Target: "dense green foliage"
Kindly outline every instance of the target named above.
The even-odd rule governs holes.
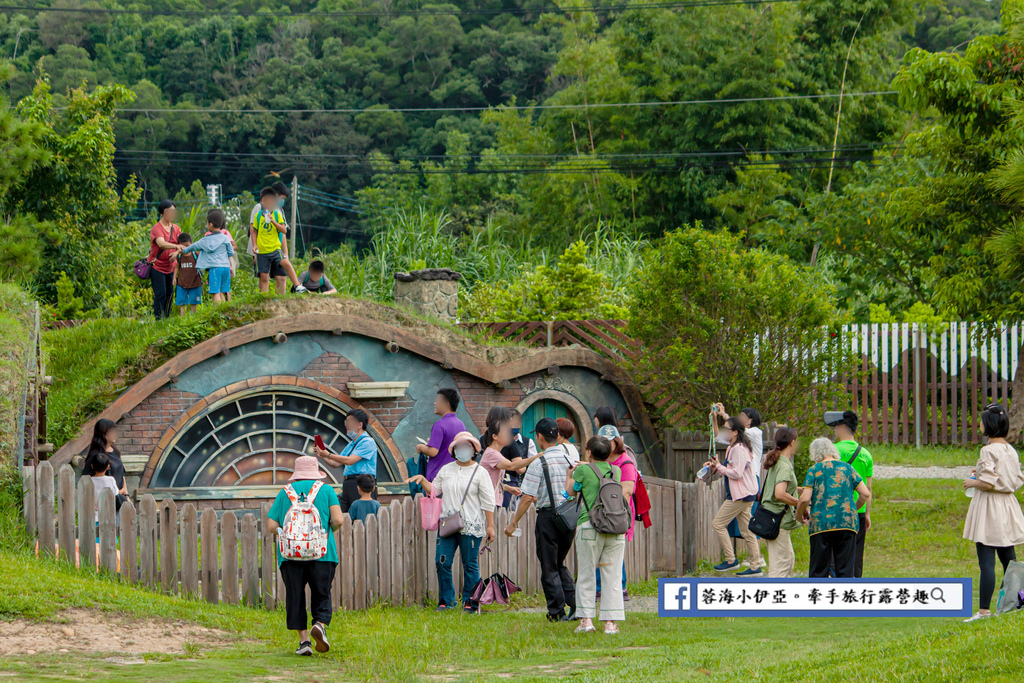
[[[819,393],[829,390],[820,380],[844,368],[844,355],[831,341],[840,314],[833,303],[833,291],[818,273],[765,250],[743,251],[738,239],[723,232],[709,233],[698,226],[668,233],[644,260],[631,285],[630,333],[646,350],[635,362],[635,375],[639,384],[656,383],[670,401],[669,412],[682,414],[683,424],[698,425],[707,418],[707,407],[718,400],[730,405],[756,405],[766,415],[789,416],[794,424],[802,424],[819,405],[807,400],[807,388],[818,383]]]

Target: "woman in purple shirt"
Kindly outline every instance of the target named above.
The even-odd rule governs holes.
[[[442,467],[455,460],[449,451],[449,446],[456,435],[466,430],[464,424],[455,414],[460,401],[459,395],[455,389],[445,388],[438,391],[434,403],[434,413],[442,417],[434,423],[428,443],[416,445],[416,451],[427,457],[425,477],[428,481],[433,481]]]

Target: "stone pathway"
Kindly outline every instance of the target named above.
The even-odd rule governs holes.
[[[928,467],[894,466],[876,465],[874,469],[874,478],[881,479],[953,479],[962,480],[968,478],[971,474],[972,466],[943,467],[934,466]]]

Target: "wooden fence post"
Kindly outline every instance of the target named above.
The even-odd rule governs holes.
[[[74,472],[70,465],[65,464],[60,469],[58,476],[58,490],[57,494],[58,512],[58,534],[59,558],[74,565],[75,559],[75,487]]]
[[[79,479],[77,489],[78,533],[78,549],[79,561],[78,566],[82,568],[96,566],[96,546],[97,542],[95,489],[90,476],[84,476]]]
[[[256,606],[260,599],[260,561],[257,534],[257,521],[253,513],[246,513],[243,517],[241,524],[241,571],[242,599],[245,604],[251,607]],[[272,601],[273,597],[264,594],[264,605],[268,600]]]
[[[35,537],[37,530],[37,512],[36,479],[36,469],[32,466],[23,466],[22,471],[23,503],[23,511],[25,518],[27,531],[30,537]]]
[[[378,556],[378,545],[379,539],[377,518],[375,514],[367,517],[365,521],[366,580],[367,606],[371,606],[378,599],[380,590]]]
[[[672,533],[671,537],[666,536],[654,539],[650,545],[660,544],[663,548],[668,543],[674,550],[675,561],[674,576],[680,577],[684,575],[686,571],[684,548],[682,530],[685,523],[683,512],[685,503],[685,495],[682,482],[677,481],[674,485],[674,499]],[[667,529],[666,525],[661,525],[661,529]]]
[[[412,606],[416,601],[415,593],[416,579],[416,532],[417,526],[413,509],[414,503],[411,499],[407,498],[402,501],[403,519],[404,567],[403,586],[405,606]]]
[[[151,588],[156,588],[159,582],[158,539],[158,511],[155,499],[152,494],[145,494],[140,502],[139,519],[140,552],[139,559],[139,582]]]
[[[113,574],[117,572],[116,504],[114,491],[110,489],[102,489],[98,503],[99,525],[99,567],[104,570]]]
[[[138,580],[138,571],[137,520],[135,507],[130,499],[124,502],[119,513],[120,567],[120,573],[125,580],[131,582]]]
[[[378,533],[378,552],[379,592],[381,600],[390,603],[392,595],[391,572],[392,563],[391,514],[388,506],[381,506],[376,513]]]
[[[259,523],[260,537],[260,576],[262,584],[262,596],[264,608],[268,610],[274,610],[276,605],[275,596],[277,567],[276,540],[276,535],[268,532],[267,528],[268,516],[271,504],[265,502],[261,507],[261,511]],[[278,592],[277,599],[282,599],[283,595]]]
[[[363,521],[357,520],[352,523],[353,551],[353,599],[354,609],[361,610],[367,607],[366,593],[366,533]]]
[[[54,475],[52,465],[48,462],[43,462],[38,466],[36,478],[36,491],[37,503],[36,520],[38,527],[39,556],[54,556],[56,542],[54,524]],[[93,486],[87,481],[89,485],[91,491]],[[92,518],[90,513],[90,523]]]
[[[341,573],[342,580],[341,589],[341,596],[342,608],[346,610],[354,610],[354,582],[353,569],[354,568],[352,522],[350,517],[346,512],[343,516],[343,522],[340,529],[341,535],[341,545],[338,549],[339,555],[339,565],[338,569]]]
[[[209,509],[204,510],[200,518],[200,524],[201,528],[200,537],[201,548],[200,552],[201,570],[201,588],[203,596],[207,602],[218,605],[220,594],[218,535],[218,527],[216,511]]]
[[[236,514],[228,510],[221,518],[221,547],[222,559],[221,564],[223,601],[234,606],[238,604],[239,586],[238,567],[239,569],[237,529],[238,525]]]
[[[161,584],[164,594],[174,594],[179,592],[178,563],[178,530],[177,507],[173,499],[165,499],[160,508],[159,539],[161,562]]]
[[[198,524],[197,511],[194,504],[186,503],[182,509],[180,517],[181,561],[180,565],[181,579],[181,593],[183,597],[195,599],[199,597],[198,535],[197,530]]]
[[[399,501],[393,501],[389,506],[391,529],[391,545],[388,550],[391,557],[392,573],[391,588],[392,604],[398,606],[402,604],[404,597],[403,587],[405,574],[404,557],[401,550],[403,546],[403,512]]]

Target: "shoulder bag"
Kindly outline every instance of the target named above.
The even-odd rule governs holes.
[[[548,465],[543,454],[540,459],[545,478],[546,486],[551,506],[555,513],[554,522],[556,527],[563,533],[569,533],[574,532],[578,524],[579,512],[579,498],[568,500],[556,505],[556,499],[553,493]]]
[[[759,497],[759,503],[748,523],[748,528],[751,533],[766,540],[774,540],[778,538],[782,520],[785,515],[788,506],[783,506],[782,512],[774,513],[764,507],[763,500],[765,489],[774,491],[777,481],[777,473],[772,477],[771,488],[769,489],[767,479]]]
[[[445,538],[460,532],[465,528],[461,514],[462,509],[476,473],[480,466],[478,463],[474,468],[461,500],[458,511],[440,519],[437,528],[439,538]]]

